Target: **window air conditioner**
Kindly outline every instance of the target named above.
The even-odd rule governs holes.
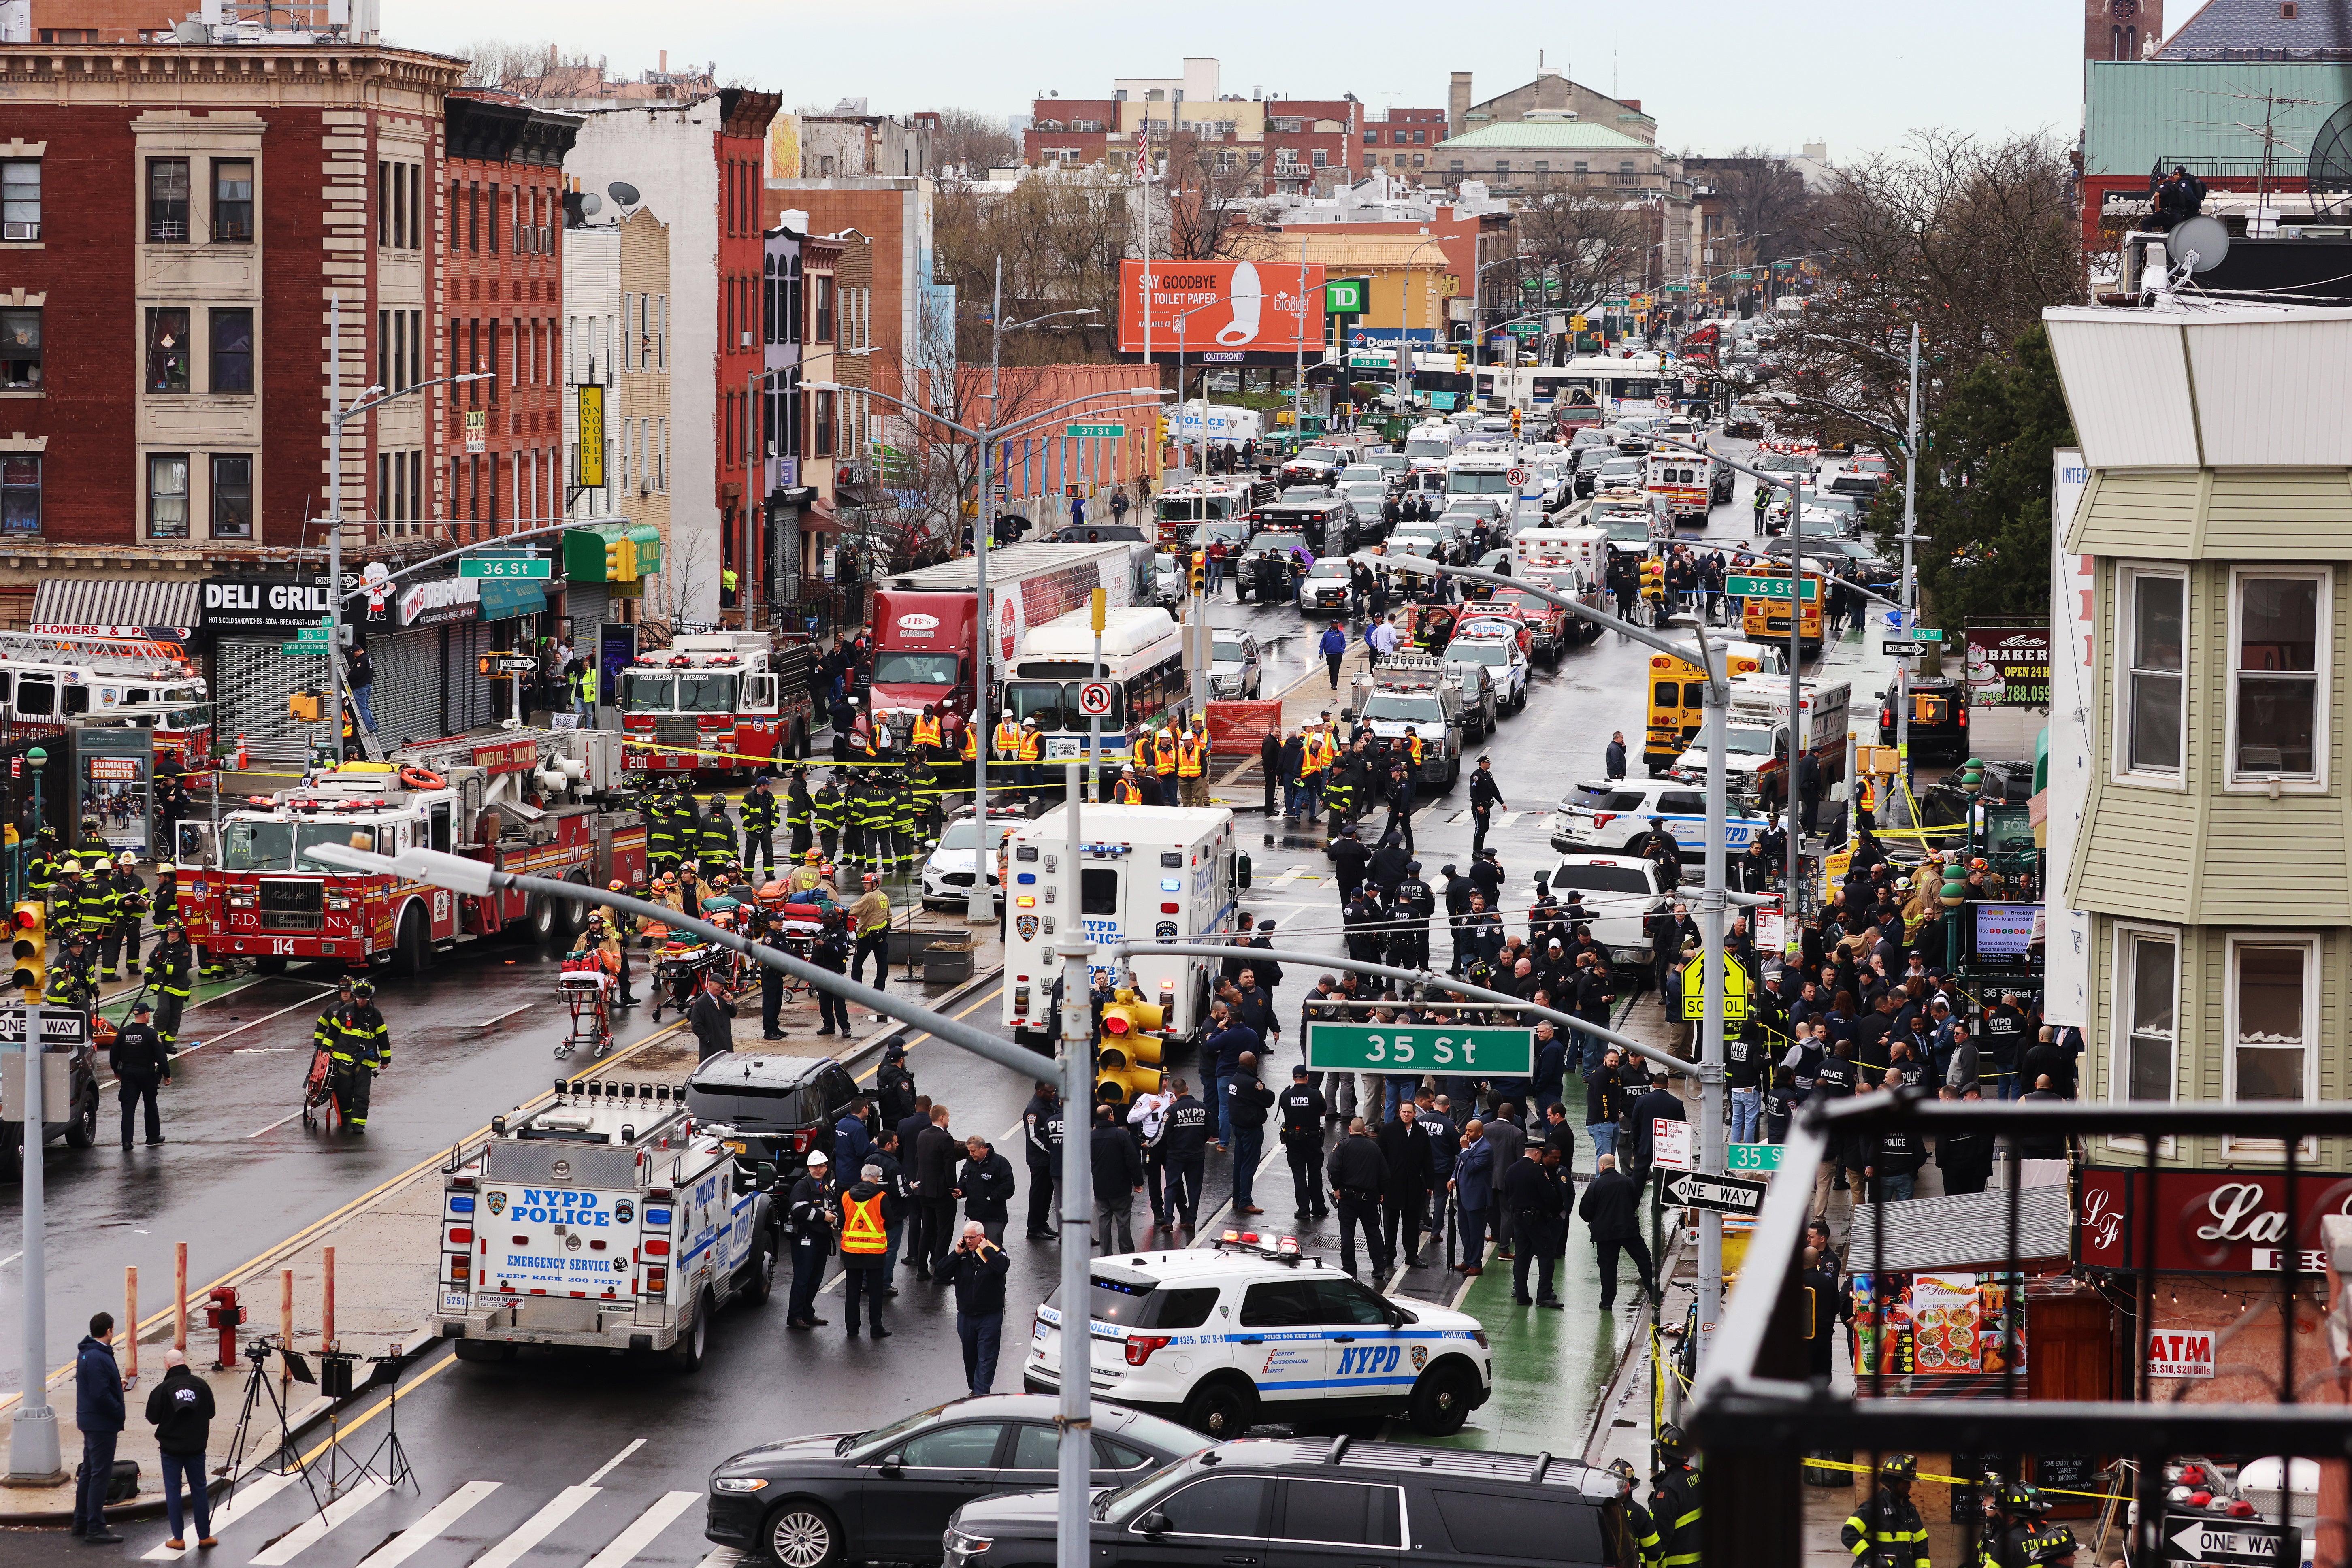
[[[5,224],[5,233],[0,233],[0,237],[9,241],[37,241],[40,237],[40,226],[37,221],[30,222],[13,222]]]
[[[744,331],[740,333],[740,347],[748,350],[753,346],[753,333],[749,331]]]
[[[648,478],[640,480],[639,487],[639,492],[641,496],[649,496],[655,494],[656,487],[654,480]]]

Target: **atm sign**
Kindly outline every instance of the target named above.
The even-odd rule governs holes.
[[[2173,1331],[2158,1330],[2148,1336],[2148,1368],[2150,1376],[2210,1379],[2215,1376],[2215,1336],[2210,1331]]]

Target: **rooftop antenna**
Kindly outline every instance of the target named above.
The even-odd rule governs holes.
[[[2262,139],[2263,151],[2257,186],[2257,204],[2249,232],[2261,233],[2267,228],[2267,195],[2276,148],[2282,146],[2294,153],[2304,153],[2275,134],[2275,120],[2278,110],[2283,107],[2315,105],[2318,100],[2284,97],[2273,90],[2258,95],[2249,92],[2234,92],[2233,98],[2264,103],[2264,118],[2260,127],[2240,121],[2239,128]]]

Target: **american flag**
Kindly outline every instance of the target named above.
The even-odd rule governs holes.
[[[1150,142],[1148,126],[1139,125],[1135,132],[1135,176],[1139,181],[1149,180],[1150,173]]]

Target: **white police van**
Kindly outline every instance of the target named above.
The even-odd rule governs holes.
[[[1622,779],[1574,784],[1557,810],[1550,828],[1550,847],[1560,853],[1639,854],[1638,844],[1648,836],[1654,817],[1661,819],[1682,850],[1687,873],[1705,850],[1706,817],[1704,784],[1667,777],[1655,779]],[[1726,851],[1733,858],[1746,853],[1754,838],[1773,826],[1774,820],[1739,809],[1727,801]]]
[[[1092,1393],[1129,1407],[1173,1417],[1220,1441],[1237,1437],[1258,1421],[1402,1413],[1424,1435],[1453,1434],[1492,1394],[1489,1342],[1475,1318],[1423,1302],[1386,1298],[1320,1258],[1301,1255],[1295,1241],[1228,1231],[1211,1247],[1120,1255],[1095,1259],[1091,1268]],[[1060,1385],[1063,1311],[1058,1291],[1039,1308],[1023,1376],[1028,1393],[1057,1393]]]

